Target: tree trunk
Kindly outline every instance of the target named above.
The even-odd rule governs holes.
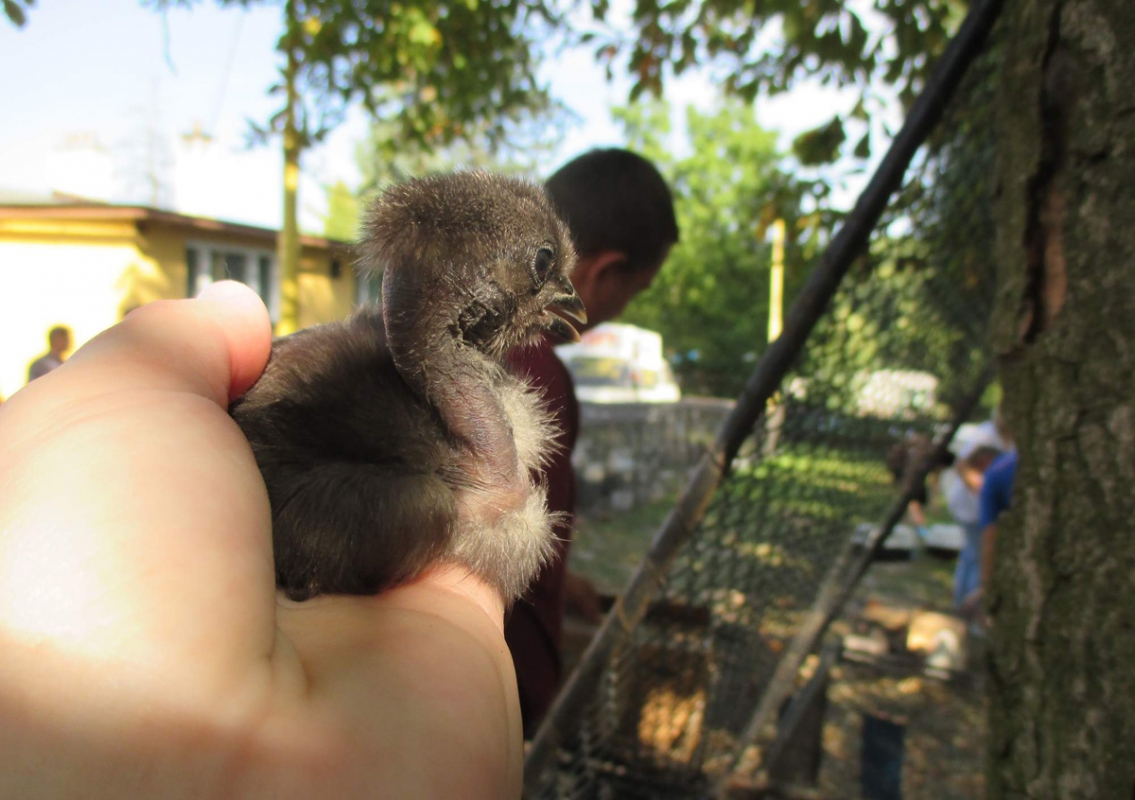
[[[301,144],[296,118],[298,99],[296,84],[298,61],[295,42],[299,26],[293,0],[287,0],[284,12],[286,51],[284,78],[286,97],[283,137],[284,162],[283,189],[283,221],[277,244],[280,288],[280,306],[276,334],[283,336],[298,329],[298,266],[300,254],[297,213],[297,201]]]
[[[1006,51],[999,102],[998,296],[992,336],[1005,392],[1005,416],[1021,453],[1011,511],[1000,521],[989,606],[992,617],[989,798],[1132,798],[1135,779],[1135,303],[1135,7],[1130,0],[1009,0],[1002,22]]]

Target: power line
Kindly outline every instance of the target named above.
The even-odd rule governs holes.
[[[220,85],[210,128],[210,131],[215,137],[229,83],[242,30],[245,15],[243,12],[237,19],[237,23],[229,50],[227,61],[223,73],[223,77]]]

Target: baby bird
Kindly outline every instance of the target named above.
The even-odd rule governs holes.
[[[277,587],[298,601],[323,593],[373,594],[411,580],[435,563],[462,563],[497,588],[508,602],[521,594],[550,551],[552,518],[547,509],[544,488],[531,477],[548,453],[555,431],[537,396],[502,366],[507,351],[548,334],[563,340],[579,340],[577,331],[562,315],[585,323],[585,310],[569,279],[576,258],[568,231],[539,185],[480,171],[417,179],[391,188],[369,209],[360,246],[360,269],[383,276],[381,308],[365,307],[344,322],[307,329],[275,341],[263,376],[229,411],[250,442],[270,496]]]

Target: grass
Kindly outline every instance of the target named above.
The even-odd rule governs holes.
[[[620,593],[649,546],[654,535],[675,503],[678,495],[674,495],[624,513],[577,518],[569,562],[569,568],[587,577],[601,593],[614,595]]]
[[[754,543],[778,537],[772,532],[808,530],[809,525],[820,528],[878,520],[893,495],[890,477],[882,467],[877,455],[835,450],[819,446],[794,444],[775,456],[751,466],[739,465],[717,494],[704,519],[702,529],[723,530],[728,538]],[[615,594],[622,590],[677,498],[676,494],[623,513],[578,516],[569,567],[590,579],[602,592]]]

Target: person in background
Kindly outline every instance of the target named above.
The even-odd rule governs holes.
[[[670,188],[648,160],[624,149],[592,150],[566,164],[547,181],[546,188],[571,231],[579,259],[571,279],[586,308],[588,322],[582,331],[617,317],[634,296],[649,286],[679,236]],[[561,679],[561,633],[565,604],[573,607],[586,617],[598,620],[601,611],[597,594],[589,582],[567,570],[575,502],[575,478],[570,458],[579,432],[579,406],[570,375],[547,341],[537,346],[518,350],[510,355],[511,367],[541,391],[561,430],[558,441],[561,447],[545,469],[549,509],[564,514],[564,521],[556,530],[559,540],[557,552],[507,618],[505,633],[516,671],[525,736],[531,736],[553,700]]]
[[[951,516],[962,527],[964,534],[964,546],[959,554],[955,575],[953,600],[955,607],[960,610],[967,596],[975,590],[980,583],[981,538],[979,496],[985,471],[997,455],[1008,449],[1003,433],[1000,412],[996,410],[990,419],[975,426],[963,426],[971,431],[964,439],[959,435],[954,441],[960,443],[953,466],[942,474],[939,485]]]
[[[927,435],[920,433],[911,433],[892,446],[887,455],[886,462],[897,488],[903,491],[911,488],[911,499],[907,508],[906,517],[919,531],[920,535],[925,535],[926,518],[925,509],[930,499],[925,476],[921,481],[915,482],[916,472],[922,467],[922,462],[932,450],[933,444]]]
[[[28,370],[28,383],[45,375],[56,369],[64,363],[72,345],[72,338],[70,329],[65,326],[60,325],[52,328],[48,334],[49,350],[46,354],[33,361]]]
[[[980,584],[964,599],[962,607],[967,614],[977,616],[985,588],[990,583],[998,522],[1000,518],[1010,507],[1018,462],[1017,448],[1011,446],[1009,451],[999,456],[986,471],[980,495],[980,514],[979,523],[982,533],[981,541]]]
[[[979,497],[984,483],[985,472],[1003,451],[989,444],[972,445],[962,449],[965,454],[956,460],[952,471],[956,478],[946,486],[945,493],[948,509],[958,523],[962,525],[965,535],[965,544],[959,555],[955,572],[954,603],[956,608],[963,609],[966,598],[980,586],[981,576],[981,534]]]

